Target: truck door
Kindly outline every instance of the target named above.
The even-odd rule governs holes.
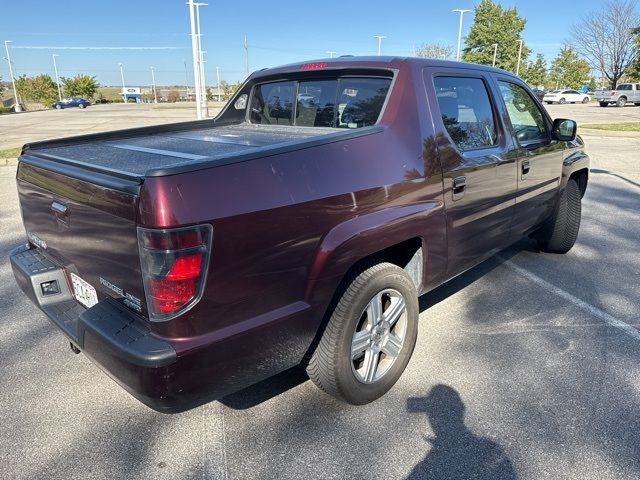
[[[499,90],[504,101],[505,111],[504,117],[507,130],[511,131],[518,150],[517,182],[518,182],[515,213],[512,228],[512,238],[515,239],[525,235],[536,229],[552,213],[557,196],[562,170],[564,144],[551,138],[552,123],[549,117],[523,86],[517,83],[515,79],[498,78]]]
[[[434,136],[443,173],[444,194],[447,219],[448,264],[447,275],[452,276],[468,268],[504,246],[508,243],[510,226],[514,210],[516,187],[516,159],[510,138],[506,135],[498,116],[493,92],[488,75],[481,71],[471,72],[467,70],[444,68],[427,68],[424,72],[427,95],[433,112]]]

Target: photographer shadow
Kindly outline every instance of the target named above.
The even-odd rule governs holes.
[[[501,447],[491,440],[477,436],[464,425],[465,406],[457,391],[447,385],[435,385],[425,397],[407,399],[408,411],[425,413],[435,436],[425,438],[432,446],[423,461],[416,465],[407,479],[452,480],[480,479],[495,480],[516,480],[516,475],[512,463]]]

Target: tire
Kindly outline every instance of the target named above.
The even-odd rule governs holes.
[[[561,194],[555,211],[553,216],[542,228],[536,236],[539,248],[544,252],[564,254],[568,252],[574,245],[579,231],[581,218],[581,193],[576,180],[570,179]]]
[[[624,97],[620,97],[616,102],[616,106],[619,107],[623,107],[626,105],[627,101],[628,100]]]
[[[599,102],[600,107],[607,107],[609,105],[608,102],[601,102],[603,101]]]
[[[86,108],[84,104],[80,104],[78,105],[80,109],[82,109]]]
[[[560,104],[564,104],[566,103],[566,99],[565,98],[561,98],[558,103]]]
[[[59,110],[62,109],[61,104],[60,106],[59,104],[54,107]]]
[[[585,104],[589,103],[590,100],[589,97],[585,97],[582,101],[583,104]]]
[[[307,373],[316,386],[336,398],[355,405],[367,404],[384,395],[397,381],[405,369],[413,352],[417,336],[418,322],[418,296],[412,280],[402,268],[389,263],[381,263],[368,268],[353,278],[343,290],[318,345],[315,350],[307,367]],[[401,306],[400,299],[404,300],[404,310],[398,311]],[[372,311],[380,311],[381,315],[371,315]],[[372,368],[367,368],[367,360],[371,360]],[[389,355],[390,351],[397,352],[395,356]],[[393,325],[388,328],[387,319]],[[375,310],[372,305],[382,307]],[[393,336],[395,343],[389,340]],[[383,319],[379,324],[376,319]]]
[[[640,103],[634,103],[635,106],[640,106]]]
[[[554,102],[549,101],[545,102],[550,105]]]

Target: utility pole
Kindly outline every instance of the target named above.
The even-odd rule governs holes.
[[[192,55],[194,74],[195,98],[197,119],[199,120],[203,118],[202,105],[201,78],[200,67],[201,69],[200,61],[200,57],[198,45],[198,39],[196,31],[195,14],[195,4],[193,0],[189,0],[188,2],[190,18],[190,25],[192,48]]]
[[[497,55],[497,50],[498,44],[496,43],[493,44],[494,49],[493,60],[492,66],[495,67],[496,63]]]
[[[462,30],[464,13],[470,12],[472,10],[459,9],[455,9],[451,11],[459,13],[459,27],[457,47],[457,53],[456,60],[460,62],[461,46]]]
[[[151,69],[152,81],[154,97],[154,103],[158,104],[157,96],[156,81],[155,83],[154,67],[152,66],[149,68]]]
[[[119,63],[120,73],[121,74],[122,88],[123,99],[124,103],[127,103],[127,97],[125,84],[124,77],[123,68],[123,64],[121,63]]]
[[[333,51],[326,51],[325,53],[330,55],[330,59],[331,57],[332,59],[337,52]]]
[[[10,75],[12,83],[14,94],[15,99],[14,110],[16,112],[21,112],[22,110],[20,105],[16,87],[15,82],[14,74],[8,44],[13,42],[9,40],[5,40],[5,47],[7,56],[6,58],[8,62],[9,66]]]
[[[388,38],[386,36],[378,35],[374,35],[374,38],[377,38],[378,42],[378,56],[382,55],[381,54],[381,47],[382,39]]]
[[[249,78],[249,52],[247,38],[246,34],[245,33],[244,40],[245,60],[245,78]]]
[[[185,73],[185,78],[186,82],[185,85],[186,89],[187,99],[188,100],[190,96],[189,83],[189,79],[188,72],[187,63],[188,62],[184,61]]]
[[[208,117],[207,95],[205,78],[204,55],[202,48],[201,40],[200,15],[199,11],[201,6],[206,6],[209,4],[203,3],[194,3],[196,10],[195,9],[196,17],[196,27],[197,31],[198,45],[200,65],[200,72],[201,76],[200,81],[201,82],[202,102],[203,117],[206,118]]]
[[[516,71],[516,76],[518,76],[520,67],[522,50],[523,44],[523,40],[521,39],[517,41],[519,42],[519,48],[517,64]]]
[[[217,85],[217,92],[218,102],[222,101],[221,100],[220,89],[220,77],[219,68],[220,67],[216,66]]]
[[[58,92],[59,96],[59,100],[62,101],[61,91],[58,73],[56,59],[59,55],[57,54],[52,54],[53,61],[57,87]]]

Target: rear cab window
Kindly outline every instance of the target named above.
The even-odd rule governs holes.
[[[307,78],[294,81],[280,81],[258,84],[253,87],[250,103],[249,120],[252,124],[282,125],[355,129],[376,124],[381,113],[391,85],[392,77],[384,78],[360,76],[346,76],[330,78]]]

